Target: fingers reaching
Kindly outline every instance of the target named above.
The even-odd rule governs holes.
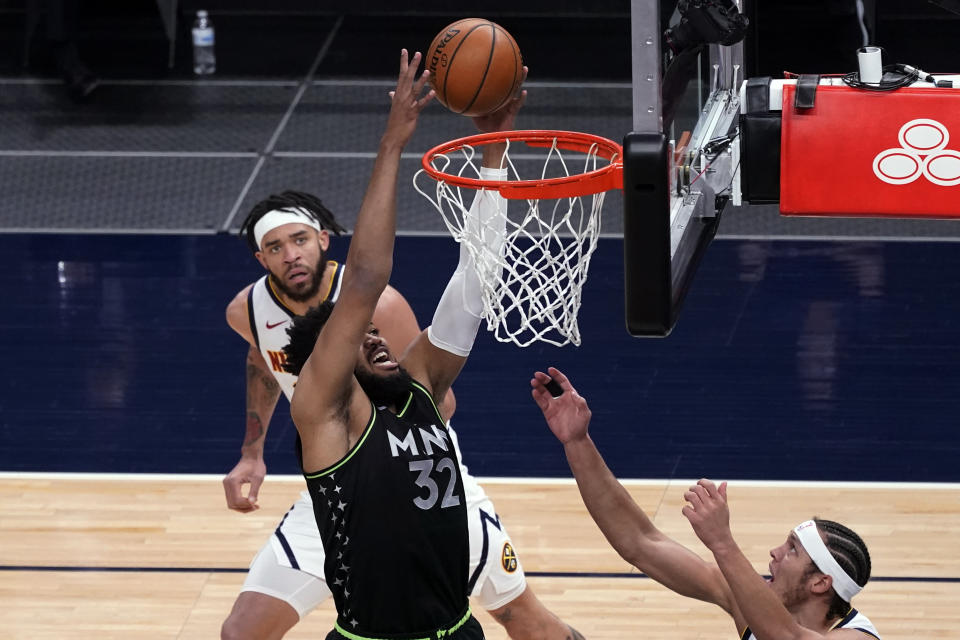
[[[535,372],[531,384],[535,392],[539,392],[542,396],[546,392],[550,398],[558,398],[563,395],[565,391],[571,391],[575,393],[567,378],[555,368],[549,367],[550,375],[539,371]],[[562,384],[561,379],[566,382],[566,389]]]
[[[416,81],[414,87],[414,95],[420,95],[424,87],[428,81],[430,77],[430,72],[427,68]],[[429,93],[434,93],[432,89]],[[419,52],[417,55],[419,56]]]
[[[572,442],[585,440],[592,414],[586,400],[577,393],[566,376],[556,368],[550,367],[547,373],[536,371],[531,380],[532,396],[543,413],[549,427],[556,437],[565,445]],[[553,394],[550,390],[551,386],[556,388]],[[560,393],[556,394],[557,389]]]
[[[688,489],[683,496],[686,503],[681,510],[683,516],[687,518],[699,539],[712,551],[717,553],[719,549],[735,546],[730,529],[730,515],[726,500],[727,490],[727,483],[723,482],[718,485],[704,478]]]
[[[714,496],[717,494],[716,485],[711,481],[705,478],[698,481],[697,486],[701,487],[705,491],[708,496]]]
[[[551,380],[550,376],[540,371],[535,371],[533,379],[530,381],[532,389],[532,396],[542,411],[546,411],[548,407],[552,396],[548,390],[547,385]]]
[[[682,495],[684,499],[688,504],[686,508],[690,508],[694,510],[699,506],[703,504],[703,497],[691,488]]]
[[[411,58],[407,49],[402,48],[400,58],[400,68],[398,82],[399,84],[405,81],[411,81],[415,75],[421,58],[420,52],[415,52]]]
[[[554,367],[549,367],[548,370],[549,376],[560,385],[561,389],[565,391],[570,391],[576,393],[568,377],[559,370]]]
[[[436,96],[432,90],[422,95],[430,76],[429,71],[425,71],[418,80],[416,76],[422,56],[416,51],[411,58],[406,49],[402,49],[400,57],[400,69],[396,86],[389,94],[392,104],[383,141],[401,149],[409,140],[415,129],[418,117],[423,108]]]
[[[516,91],[512,99],[514,101],[521,101],[525,100],[527,91],[523,87],[526,81],[529,70],[527,66],[523,66],[523,74],[520,82],[517,87]],[[518,107],[521,105],[517,105]]]

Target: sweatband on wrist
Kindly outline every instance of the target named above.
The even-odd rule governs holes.
[[[495,180],[504,181],[508,179],[508,170],[505,168],[496,168],[480,167],[480,178],[484,180]]]

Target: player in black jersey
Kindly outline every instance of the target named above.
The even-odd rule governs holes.
[[[240,460],[222,481],[229,508],[248,513],[259,508],[257,496],[267,471],[262,454],[273,409],[281,392],[291,400],[297,378],[282,369],[289,320],[326,300],[336,302],[347,265],[326,259],[332,236],[346,231],[316,196],[298,191],[285,191],[255,203],[241,228],[251,252],[268,273],[244,288],[229,303],[226,314],[229,325],[250,344],[247,359],[247,422]],[[312,495],[303,491],[255,556],[239,594],[221,629],[222,640],[257,640],[280,637],[332,595],[324,574],[325,551],[315,521]],[[461,464],[471,541],[470,576],[472,599],[502,625],[513,640],[562,640],[578,636],[543,604],[526,581],[521,562],[504,563],[503,554],[516,550],[492,500]],[[421,332],[410,305],[398,291],[388,286],[381,295],[372,320],[398,354]],[[451,390],[439,405],[456,448],[458,439],[449,422],[456,404]],[[497,122],[483,115],[472,120],[482,133]]]
[[[399,362],[371,321],[377,301],[390,276],[395,232],[397,174],[401,151],[413,133],[419,113],[433,97],[432,91],[422,96],[427,73],[414,80],[420,53],[409,59],[405,50],[389,117],[349,249],[338,304],[325,304],[294,320],[286,350],[286,370],[299,376],[290,411],[300,436],[302,464],[326,554],[324,570],[339,616],[328,638],[445,638],[469,640],[484,637],[468,606],[468,536],[463,486],[456,453],[435,399],[443,397],[464,364],[479,326],[479,282],[471,261],[461,251],[461,261],[444,294],[430,327],[414,340]],[[480,191],[472,213],[489,227],[499,224],[502,243],[507,206],[499,196]],[[523,100],[522,94],[489,118],[498,129],[509,129]],[[483,166],[498,173],[504,148],[491,145],[484,151]]]
[[[813,519],[802,523],[790,532],[785,542],[771,550],[770,579],[766,581],[753,568],[731,536],[725,482],[718,487],[708,480],[701,480],[683,495],[688,504],[682,509],[701,541],[712,551],[717,564],[710,564],[660,531],[610,472],[588,433],[591,413],[585,399],[578,394],[566,376],[553,367],[547,373],[537,371],[531,381],[532,393],[554,435],[561,441],[585,505],[611,545],[623,558],[655,580],[682,595],[719,605],[732,617],[741,640],[780,638],[815,640],[826,636],[834,640],[868,640],[880,638],[870,620],[851,606],[850,601],[870,579],[871,559],[862,538],[846,527],[830,520]],[[549,383],[559,383],[559,395],[550,393]]]

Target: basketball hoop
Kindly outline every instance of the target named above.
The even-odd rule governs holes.
[[[447,142],[428,151],[414,179],[414,187],[441,213],[450,234],[470,252],[482,284],[483,317],[497,340],[525,347],[538,340],[554,345],[581,344],[577,318],[591,255],[596,247],[600,230],[601,210],[606,190],[622,187],[621,145],[591,134],[560,131],[511,131],[475,135]],[[464,197],[463,189],[497,191],[507,200],[526,200],[526,212],[507,212],[506,235],[498,252],[485,246],[483,229],[472,228],[466,221],[472,198]],[[481,179],[479,146],[506,143],[502,168],[507,169],[508,180]],[[435,189],[422,189],[417,180],[425,173],[436,181]],[[518,143],[524,143],[533,153],[517,153]]]

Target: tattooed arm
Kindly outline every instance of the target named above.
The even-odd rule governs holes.
[[[585,640],[584,636],[572,627],[565,623],[543,605],[532,589],[528,586],[520,595],[502,607],[488,611],[496,621],[504,627],[510,638],[548,638],[552,640]]]
[[[264,445],[269,423],[281,391],[280,387],[255,345],[247,314],[247,296],[250,286],[236,295],[227,308],[226,316],[228,324],[249,343],[246,367],[246,430],[241,448],[241,458],[235,466],[222,480],[228,508],[242,512],[249,512],[258,509],[257,498],[260,487],[266,475],[266,467],[263,457]],[[247,495],[243,495],[243,487],[249,484]]]

